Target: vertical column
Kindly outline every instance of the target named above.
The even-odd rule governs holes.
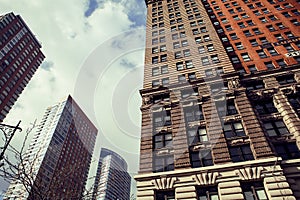
[[[152,172],[152,119],[151,121],[152,114],[150,109],[142,109],[142,128],[140,148],[140,173],[151,172]]]
[[[209,138],[210,143],[211,141],[212,148],[212,152],[214,159],[214,163],[217,164],[226,162],[230,162],[231,160],[228,150],[227,144],[224,136],[222,127],[219,116],[218,115],[216,110],[216,106],[212,99],[210,98],[204,102],[202,106],[204,114],[205,114],[205,118],[207,126],[207,130]]]
[[[264,179],[264,183],[265,189],[269,199],[275,200],[286,199],[292,200],[296,200],[296,199],[293,195],[292,191],[287,181],[285,176],[284,176],[280,173],[277,172],[277,173],[268,174]],[[281,168],[278,166],[276,166],[276,168]]]
[[[242,92],[236,96],[236,105],[243,120],[244,128],[251,141],[253,147],[257,158],[263,157],[264,158],[273,156],[273,154],[262,129],[259,124],[260,124],[258,120],[246,95],[245,92]]]
[[[171,113],[172,119],[172,123],[173,143],[174,151],[175,169],[184,168],[190,167],[190,161],[188,147],[186,131],[184,115],[183,111],[182,104],[179,103],[173,106],[172,107]],[[180,96],[179,94],[176,95]]]
[[[290,133],[294,135],[296,138],[298,142],[300,139],[299,132],[300,134],[300,121],[297,115],[296,114],[288,101],[287,97],[282,91],[278,91],[278,93],[274,95],[275,102],[274,103],[279,113],[283,116],[283,120],[285,123]]]
[[[280,86],[279,85],[279,84],[275,77],[270,77],[268,78],[264,78],[263,81],[265,83],[265,87],[268,88],[272,88]]]

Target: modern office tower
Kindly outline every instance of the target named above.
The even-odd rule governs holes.
[[[45,57],[41,51],[41,45],[34,35],[30,30],[21,17],[12,13],[10,13],[0,16],[0,122],[2,122],[17,99],[37,69],[41,64]]]
[[[130,190],[131,178],[127,170],[127,164],[125,160],[121,156],[114,152],[105,148],[101,149],[100,157],[97,170],[94,187],[93,198],[91,199],[98,200],[130,200]]]
[[[137,182],[137,200],[206,199],[214,200],[235,199],[257,200],[266,199],[300,199],[300,155],[299,151],[300,113],[299,22],[299,3],[291,0],[252,1],[248,0],[146,0],[147,15],[145,62],[143,89],[139,90],[143,101],[141,108],[142,120],[140,155],[140,172],[135,178]]]
[[[24,181],[21,176],[20,181],[17,180],[10,185],[4,199],[81,199],[87,179],[97,132],[96,128],[72,98],[73,97],[69,96],[59,103],[46,109],[44,116],[33,137],[25,156],[24,167],[19,170],[25,169],[26,175],[31,177],[24,180],[30,180],[33,184],[27,184],[27,189],[24,185]],[[26,189],[31,191],[27,193]]]

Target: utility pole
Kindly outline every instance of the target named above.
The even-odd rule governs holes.
[[[4,165],[3,160],[4,160],[4,156],[5,152],[9,145],[13,137],[17,130],[19,130],[21,133],[22,129],[19,126],[21,122],[20,120],[16,126],[13,126],[4,124],[0,124],[0,130],[4,135],[4,145],[5,146],[1,147],[0,162],[0,167],[2,167]]]

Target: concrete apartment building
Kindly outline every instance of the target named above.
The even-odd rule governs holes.
[[[130,191],[131,177],[127,171],[128,166],[125,160],[118,154],[110,150],[105,148],[101,148],[100,159],[99,159],[97,171],[95,179],[93,196],[92,200],[126,200],[130,199]]]
[[[71,96],[69,96],[53,106],[48,107],[26,152],[24,159],[24,168],[27,175],[31,178],[21,182],[18,180],[11,183],[5,195],[4,199],[17,199],[21,200],[26,199],[81,199],[84,191],[87,179],[93,151],[97,134],[97,129],[88,118]],[[33,182],[30,186],[29,181]]]
[[[45,57],[41,51],[41,45],[29,28],[20,16],[13,13],[10,13],[0,16],[0,123],[4,119],[36,71],[41,64]]]
[[[142,120],[140,155],[140,170],[135,178],[137,182],[137,200],[147,200],[195,199],[223,200],[244,199],[248,200],[277,199],[300,199],[300,154],[299,149],[300,117],[300,56],[299,1],[289,0],[157,0],[146,0],[147,10],[146,45],[143,89],[139,90],[143,101],[141,108]]]

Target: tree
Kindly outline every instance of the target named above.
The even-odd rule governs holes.
[[[38,148],[36,152],[32,153],[29,149],[25,152],[25,148],[29,137],[32,132],[36,127],[36,121],[26,130],[24,139],[22,143],[19,148],[9,145],[8,144],[6,156],[3,157],[3,166],[0,167],[0,175],[8,182],[15,185],[15,184],[19,186],[17,193],[15,187],[13,190],[10,186],[4,198],[5,199],[12,194],[16,194],[18,198],[23,198],[43,200],[54,199],[55,192],[60,191],[58,192],[64,193],[64,197],[68,199],[91,199],[93,192],[93,185],[89,188],[77,188],[83,190],[82,196],[77,196],[69,189],[64,189],[64,182],[72,183],[74,177],[70,176],[75,174],[80,167],[87,167],[89,166],[77,165],[73,165],[70,163],[60,167],[59,170],[54,170],[51,175],[51,181],[45,184],[45,178],[40,178],[41,176],[37,173],[44,173],[39,169],[42,164],[43,157],[40,156],[44,154],[42,147]],[[92,177],[88,179],[95,178]]]

